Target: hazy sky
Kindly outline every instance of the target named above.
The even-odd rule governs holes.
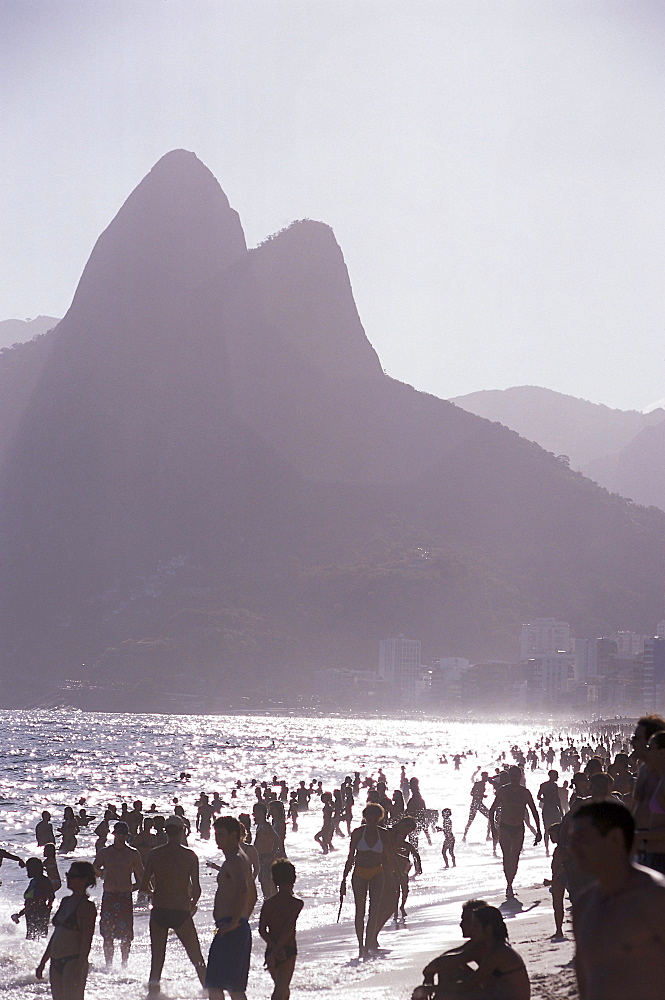
[[[537,384],[615,406],[641,408],[665,396],[665,13],[662,0],[518,0],[430,0],[27,0],[0,0],[0,319],[65,314],[94,241],[134,187],[164,153],[177,146],[192,150],[211,168],[241,217],[250,246],[299,217],[317,218],[331,224],[343,249],[364,327],[389,374],[442,397],[517,384]]]

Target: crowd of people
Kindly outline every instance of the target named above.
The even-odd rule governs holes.
[[[0,856],[25,867],[28,880],[23,909],[11,918],[25,921],[27,938],[40,939],[52,932],[36,975],[41,978],[47,965],[54,1000],[82,1000],[98,913],[88,891],[100,877],[104,881],[98,922],[106,964],[113,964],[116,944],[125,965],[132,949],[134,909],[150,906],[150,989],[159,989],[170,929],[174,931],[212,1000],[244,1000],[251,952],[250,919],[258,902],[257,884],[264,898],[257,931],[266,943],[265,966],[273,980],[273,1000],[288,1000],[297,952],[295,929],[303,904],[293,893],[297,873],[287,857],[286,839],[299,831],[299,819],[319,804],[322,821],[311,848],[327,855],[337,850],[340,838],[348,838],[348,853],[341,873],[340,912],[350,879],[359,960],[380,954],[378,936],[387,923],[405,920],[410,874],[423,872],[418,840],[442,834],[441,851],[444,867],[457,864],[451,808],[427,809],[417,776],[409,776],[404,764],[390,796],[385,773],[348,775],[336,789],[324,789],[322,781],[296,781],[291,788],[285,779],[239,781],[223,796],[201,791],[192,824],[177,797],[166,815],[136,799],[131,805],[107,803],[94,830],[94,860],[72,860],[66,874],[67,890],[51,920],[56,893],[62,887],[57,857],[75,852],[80,834],[98,818],[87,813],[85,800],[65,808],[57,839],[50,812],[44,811],[34,833],[42,855],[24,860],[3,850]],[[665,720],[647,716],[639,721],[631,741],[609,730],[577,746],[572,738],[544,737],[525,748],[514,746],[485,771],[478,767],[472,776],[469,812],[461,839],[465,842],[479,813],[487,825],[482,834],[494,855],[500,851],[506,883],[506,907],[515,899],[515,882],[527,827],[550,858],[555,941],[564,939],[565,893],[572,903],[580,998],[584,1000],[616,999],[639,994],[618,990],[629,974],[643,984],[656,971],[665,983],[665,851]],[[463,908],[461,926],[466,942],[429,963],[414,997],[443,999],[461,993],[469,997],[526,1000],[531,995],[525,962],[510,946],[502,909],[471,899]],[[188,838],[210,839],[212,833],[224,863],[207,862],[218,874],[213,910],[215,934],[205,959],[193,918],[201,895],[198,855],[188,846]],[[608,963],[602,927],[629,957]],[[527,787],[527,775],[538,768],[550,768],[533,795]],[[250,797],[252,811],[229,813]],[[456,770],[468,753],[451,756]],[[360,823],[354,827],[354,808],[362,806]]]

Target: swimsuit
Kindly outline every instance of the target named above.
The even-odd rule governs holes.
[[[293,945],[284,945],[282,950],[283,950],[285,956],[282,960],[274,962],[276,967],[287,962],[291,959],[297,957],[297,947]],[[267,960],[268,956],[275,950],[272,947],[268,946],[265,953],[265,959]]]
[[[248,978],[251,952],[251,931],[247,919],[241,918],[236,928],[224,934],[215,933],[210,947],[205,979],[206,988],[242,993],[246,990]],[[231,922],[231,916],[217,919],[216,926],[218,930]]]
[[[151,909],[151,920],[154,920],[157,925],[163,928],[176,930],[184,923],[187,918],[191,916],[191,912],[187,910],[174,909],[161,907]]]
[[[100,919],[100,933],[103,938],[129,941],[133,940],[133,905],[132,892],[105,892],[102,896]]]
[[[56,958],[51,958],[51,970],[57,975],[62,976],[65,968],[68,963],[79,959],[79,954],[69,955]]]
[[[383,865],[369,868],[356,866],[354,869],[354,874],[363,879],[369,882],[378,874],[383,871]]]

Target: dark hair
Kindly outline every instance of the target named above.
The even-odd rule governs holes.
[[[385,813],[383,807],[377,803],[369,803],[362,812],[362,817],[367,818],[370,816],[376,816],[379,823],[384,817]]]
[[[601,760],[597,757],[591,757],[587,762],[584,768],[584,773],[590,778],[593,774],[602,773],[603,769]]]
[[[94,867],[90,862],[82,861],[75,861],[70,864],[69,874],[84,879],[86,888],[93,888],[96,884],[96,876]]]
[[[658,731],[665,730],[665,720],[659,716],[654,714],[639,717],[635,728],[643,727],[645,734],[645,740],[647,740]]]
[[[611,775],[602,771],[589,775],[589,783],[592,790],[600,786],[606,786],[608,795],[614,783],[614,780]]]
[[[235,817],[229,816],[224,816],[222,817],[218,817],[214,822],[214,826],[215,830],[220,829],[224,829],[231,834],[235,834],[239,843],[241,837],[242,829],[242,825]]]
[[[250,817],[248,813],[240,813],[238,817],[241,826],[244,830],[245,836],[243,842],[249,845],[252,845],[251,822]]]
[[[412,816],[404,816],[395,823],[392,829],[399,827],[401,831],[411,832],[417,828],[417,822]]]
[[[557,844],[558,840],[559,832],[561,824],[558,822],[550,825],[547,829],[548,836],[552,843]]]
[[[473,916],[480,924],[483,928],[490,927],[495,940],[506,942],[508,941],[508,931],[501,913],[499,909],[490,905],[486,905],[474,910]]]
[[[294,885],[296,880],[296,871],[294,865],[286,859],[279,859],[274,861],[271,867],[271,874],[273,882],[275,886],[286,885]]]
[[[623,836],[626,852],[631,852],[634,837],[635,827],[634,820],[629,810],[622,804],[617,801],[608,800],[603,802],[583,804],[574,814],[573,821],[588,818],[592,825],[602,836],[606,836],[612,829],[621,829]]]
[[[479,899],[472,898],[463,903],[462,908],[463,913],[469,910],[475,911],[481,908],[487,907],[489,905],[486,901]]]
[[[658,749],[662,749],[665,745],[665,731],[661,731],[659,730],[653,734],[649,739],[649,745],[653,748]],[[653,743],[651,742],[653,739]]]
[[[27,859],[25,866],[27,874],[32,878],[34,874],[43,874],[43,864],[41,859],[36,857],[31,857]]]

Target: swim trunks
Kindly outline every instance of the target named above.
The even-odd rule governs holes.
[[[118,892],[104,892],[102,896],[100,919],[100,935],[106,939],[117,939],[127,941],[133,940],[133,904],[132,893]]]
[[[215,933],[209,951],[205,980],[205,987],[232,992],[245,992],[247,985],[251,951],[251,932],[248,921],[242,917],[235,929],[224,934]],[[221,929],[231,921],[230,916],[216,921],[216,928]]]

